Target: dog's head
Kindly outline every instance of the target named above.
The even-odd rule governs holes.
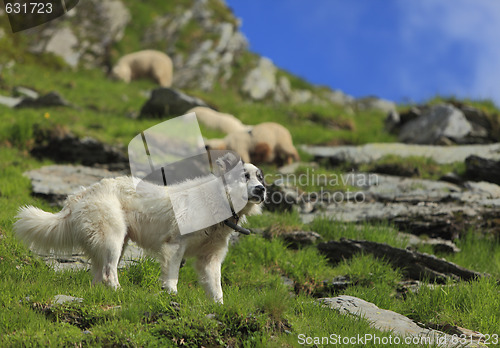
[[[253,164],[247,163],[242,163],[240,159],[236,154],[229,152],[218,158],[216,162],[219,173],[224,175],[230,194],[234,199],[235,196],[240,197],[249,205],[258,205],[264,201],[266,197],[266,190],[263,172]]]
[[[247,185],[248,199],[249,202],[255,204],[260,204],[265,200],[266,196],[266,191],[263,173],[262,170],[253,165],[254,164],[246,163],[244,165],[244,173],[246,185]]]

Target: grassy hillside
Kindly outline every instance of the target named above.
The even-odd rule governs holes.
[[[174,297],[161,292],[158,281],[159,267],[155,261],[147,259],[119,272],[123,290],[116,292],[101,286],[90,287],[91,275],[87,272],[54,272],[12,237],[12,223],[17,207],[29,203],[53,212],[58,209],[30,196],[30,181],[21,175],[25,171],[51,162],[33,159],[28,151],[33,142],[33,127],[52,127],[62,124],[78,135],[90,135],[109,143],[124,145],[141,130],[156,124],[160,120],[134,120],[126,117],[127,113],[137,111],[145,99],[144,92],[154,87],[148,80],[128,85],[107,80],[102,72],[95,70],[83,72],[17,63],[12,70],[3,73],[1,94],[8,94],[15,85],[29,86],[43,93],[56,89],[75,106],[71,108],[24,109],[18,110],[0,107],[0,267],[0,345],[5,346],[24,344],[57,346],[79,344],[94,346],[219,345],[296,346],[298,335],[323,336],[335,333],[344,336],[368,333],[386,335],[369,328],[365,321],[343,316],[315,304],[314,297],[332,294],[322,281],[347,274],[357,279],[357,285],[340,292],[364,298],[384,308],[397,311],[421,322],[450,323],[488,333],[494,333],[500,323],[498,287],[493,279],[427,289],[403,298],[396,296],[397,283],[401,278],[400,271],[368,256],[361,256],[331,267],[313,246],[291,251],[279,240],[268,241],[259,236],[244,237],[230,252],[223,266],[223,284],[226,302],[222,307],[205,300],[189,262],[181,271],[179,295]],[[256,104],[242,100],[237,94],[221,90],[210,93],[194,92],[222,110],[234,113],[247,123],[275,120],[289,127],[297,143],[320,143],[334,140],[356,143],[391,140],[382,130],[383,115],[375,111],[348,115],[341,108],[307,105],[288,107],[284,105]],[[346,237],[362,238],[403,246],[395,241],[394,230],[385,226],[365,226],[361,229],[320,220],[302,227],[297,215],[266,214],[250,219],[249,226],[265,228],[300,228],[317,231],[326,239]],[[500,276],[500,252],[491,242],[472,236],[461,242],[462,253],[451,258],[461,265]],[[311,113],[319,113],[334,120],[350,120],[356,130],[330,130],[307,119]],[[66,294],[84,298],[84,303],[48,308],[52,297],[58,294]],[[282,275],[289,278],[296,284],[290,289],[281,282]]]
[[[500,326],[500,287],[496,281],[500,276],[500,251],[496,243],[471,230],[466,239],[457,241],[462,253],[445,257],[460,265],[493,275],[489,279],[427,287],[425,281],[421,291],[401,296],[397,290],[403,273],[384,262],[363,254],[332,266],[314,245],[293,250],[279,239],[267,240],[260,235],[242,236],[241,241],[231,249],[223,265],[224,305],[216,305],[206,299],[197,280],[190,261],[181,270],[178,296],[162,293],[158,279],[160,268],[156,261],[146,258],[118,272],[122,289],[114,291],[103,286],[91,287],[91,273],[84,271],[55,272],[13,237],[12,226],[18,206],[31,204],[48,211],[59,210],[45,201],[32,196],[30,181],[21,173],[53,162],[32,157],[29,151],[34,144],[35,130],[65,127],[78,136],[91,136],[109,144],[125,147],[136,134],[162,121],[157,119],[134,119],[127,116],[137,112],[145,101],[147,92],[156,87],[151,81],[138,81],[129,85],[108,80],[102,70],[71,69],[49,56],[38,57],[25,52],[22,37],[0,39],[0,65],[15,59],[13,67],[0,70],[0,95],[11,95],[15,86],[30,87],[42,94],[55,90],[71,103],[72,108],[12,109],[0,105],[0,347],[34,346],[103,346],[107,347],[176,346],[263,346],[267,347],[299,346],[298,335],[323,337],[334,334],[346,337],[368,334],[386,337],[390,334],[371,329],[365,320],[344,316],[317,304],[316,297],[344,294],[360,297],[385,309],[391,309],[419,322],[457,325],[492,335],[497,334]],[[358,111],[332,104],[319,105],[307,104],[293,106],[269,102],[254,103],[244,99],[236,88],[219,86],[210,92],[191,90],[185,92],[198,96],[222,111],[234,114],[247,124],[269,121],[281,122],[290,130],[296,144],[356,144],[394,141],[395,137],[383,131],[384,113],[373,110]],[[249,218],[248,227],[277,231],[299,229],[317,231],[326,240],[337,240],[343,237],[371,240],[405,248],[407,243],[396,238],[396,230],[388,225],[359,226],[318,219],[307,225],[301,223],[297,213],[283,214],[265,212],[262,216]],[[112,49],[115,58],[123,52],[141,48],[140,31],[163,11],[182,11],[182,2],[160,1],[141,1],[125,0],[135,17],[123,40]],[[423,177],[435,178],[442,170],[461,169],[458,165],[443,169],[426,160],[390,158],[384,161],[406,165],[418,165]],[[349,275],[356,283],[343,291],[333,292],[324,282],[341,275]],[[59,293],[83,298],[83,302],[51,307],[52,298]],[[237,74],[242,74],[255,57],[250,52],[240,58]],[[213,0],[214,8],[222,18],[231,19],[226,9]],[[200,34],[195,27],[185,31],[186,42]],[[315,88],[298,79],[291,82],[301,88]],[[490,112],[499,114],[494,105],[479,103]],[[202,128],[204,135],[213,137],[222,135]],[[283,276],[292,281],[292,286],[283,283]],[[265,170],[276,171],[275,167],[267,166]]]

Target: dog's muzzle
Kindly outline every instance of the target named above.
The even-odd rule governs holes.
[[[250,200],[258,203],[263,202],[265,199],[266,194],[266,190],[264,186],[262,185],[257,185],[259,186],[255,186],[251,191],[251,195]]]

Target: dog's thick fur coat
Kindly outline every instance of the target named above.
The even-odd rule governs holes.
[[[157,82],[161,87],[169,87],[172,85],[173,73],[173,65],[169,56],[162,52],[154,50],[143,50],[125,55],[119,59],[116,65],[112,68],[111,75],[115,78],[122,80],[128,83],[132,80],[140,78],[150,78]]]
[[[206,182],[211,177],[202,177],[167,187],[141,183],[140,193],[135,187],[136,179],[129,177],[120,177],[111,179],[105,179],[82,191],[68,197],[61,211],[54,214],[29,206],[20,208],[14,227],[15,234],[30,246],[39,251],[52,251],[56,253],[70,252],[75,249],[82,249],[91,260],[93,277],[93,283],[102,282],[116,288],[120,286],[117,273],[117,266],[129,239],[145,249],[154,252],[158,257],[162,268],[161,285],[170,292],[176,292],[180,265],[183,257],[197,257],[196,266],[200,281],[209,296],[216,301],[222,302],[221,273],[221,264],[226,254],[230,235],[233,231],[222,222],[199,231],[181,235],[169,196],[175,192],[181,192]],[[241,222],[247,216],[261,213],[260,203],[265,199],[265,190],[261,170],[250,164],[244,164],[247,180],[239,185],[245,185],[249,203],[239,212]],[[181,211],[203,209],[203,202],[188,200],[181,202]]]
[[[237,152],[245,162],[260,163],[275,163],[280,164],[287,163],[287,164],[300,159],[297,151],[293,144],[292,138],[290,132],[283,126],[274,122],[265,122],[252,127],[251,131],[242,130],[228,134],[224,139],[210,139],[205,141],[207,148],[221,150],[231,150]]]

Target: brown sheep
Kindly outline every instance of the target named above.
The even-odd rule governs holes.
[[[251,131],[243,130],[231,133],[222,139],[211,139],[206,141],[207,148],[223,150],[224,149],[235,151],[239,154],[244,162],[261,163],[275,163],[279,165],[285,163],[289,164],[300,159],[297,151],[294,146],[290,132],[280,124],[272,122],[265,122],[252,127]]]

